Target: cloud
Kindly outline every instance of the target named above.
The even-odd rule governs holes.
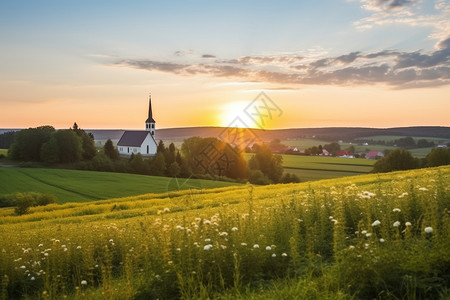
[[[417,0],[361,0],[364,9],[369,10],[377,11],[386,10],[397,9],[410,6],[418,2]]]
[[[381,26],[389,24],[397,24],[403,26],[431,28],[432,32],[429,36],[430,39],[441,40],[446,39],[450,30],[450,4],[448,0],[434,0],[434,6],[430,5],[432,0],[423,1],[419,0],[360,0],[361,8],[372,13],[370,16],[361,19],[354,22],[355,27],[362,31],[371,29],[377,26]]]
[[[214,55],[208,54],[204,54],[203,53],[202,58],[211,59],[213,59],[217,57]]]
[[[117,60],[114,65],[124,67],[142,69],[154,72],[163,72],[183,76],[196,76],[203,75],[221,78],[231,78],[235,80],[269,83],[297,88],[302,85],[336,85],[334,86],[385,84],[397,89],[444,85],[450,84],[450,36],[436,45],[436,50],[428,53],[420,51],[406,52],[384,50],[372,53],[352,52],[334,57],[325,57],[319,58],[286,54],[262,56],[247,56],[224,60],[217,59],[205,62],[177,63],[170,61],[138,60],[128,59]]]

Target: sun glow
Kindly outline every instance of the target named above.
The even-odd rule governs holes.
[[[230,102],[225,104],[220,107],[219,122],[220,126],[225,127],[231,127],[246,128],[250,126],[246,120],[248,119],[244,111],[249,102],[246,101],[236,101]]]

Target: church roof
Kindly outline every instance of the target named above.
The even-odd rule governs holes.
[[[147,131],[125,131],[119,141],[117,145],[120,146],[125,146],[140,147],[144,141],[147,136],[151,132]]]
[[[147,118],[146,123],[155,123],[155,120],[153,119],[152,112],[151,99],[151,95],[149,98],[149,104],[148,119]]]

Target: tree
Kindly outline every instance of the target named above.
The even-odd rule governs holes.
[[[160,176],[164,176],[166,170],[166,166],[164,154],[160,152],[158,153],[157,151],[157,154],[151,159],[150,164],[150,169],[149,171],[151,175]]]
[[[419,167],[419,160],[414,158],[408,150],[402,149],[396,149],[391,151],[388,155],[381,159],[376,162],[372,171],[373,172],[389,172],[393,171],[414,169]]]
[[[273,182],[276,183],[280,180],[283,173],[282,161],[282,157],[279,155],[274,155],[267,146],[263,144],[259,146],[257,151],[253,157],[249,161],[249,168],[252,170],[259,170],[267,177]]]
[[[56,131],[53,135],[56,140],[58,146],[59,156],[59,161],[63,163],[71,163],[76,162],[81,160],[82,156],[82,140],[74,131],[69,129],[70,130],[60,130]]]
[[[325,149],[330,153],[333,155],[335,155],[337,151],[341,150],[339,143],[335,142],[333,142],[329,144],[326,144],[322,147]]]
[[[175,161],[172,163],[171,163],[167,170],[169,175],[169,176],[174,177],[178,176],[180,174],[181,170],[181,169],[177,162]]]
[[[14,141],[14,137],[16,133],[17,132],[11,131],[0,134],[0,149],[9,149],[13,143]]]
[[[11,158],[15,160],[26,161],[40,161],[40,152],[43,144],[47,142],[55,131],[55,129],[51,126],[41,126],[41,127],[25,129],[15,133],[14,137],[14,141],[9,150],[8,154]]]
[[[195,174],[208,174],[212,176],[226,176],[232,178],[240,178],[242,171],[242,164],[246,164],[242,151],[235,149],[231,145],[216,138],[208,138],[192,137],[185,140],[181,146],[181,150],[186,161],[188,168]]]
[[[72,129],[81,139],[82,141],[82,158],[85,160],[90,160],[95,156],[97,152],[95,146],[94,138],[92,134],[87,134],[84,130],[80,129],[77,123],[75,122]]]
[[[137,153],[130,162],[130,166],[133,171],[134,172],[140,174],[148,174],[149,172],[147,165],[144,161],[143,156],[139,153]]]
[[[450,165],[450,149],[438,148],[434,148],[436,149],[432,149],[430,153],[426,156],[427,166],[431,167],[445,165]]]
[[[177,152],[175,160],[180,168],[180,172],[179,176],[184,177],[188,177],[191,175],[191,171],[189,169],[187,164],[185,160],[181,155],[180,152]]]
[[[120,156],[118,150],[115,148],[111,139],[108,139],[105,144],[103,148],[104,152],[104,154],[112,160],[118,160]]]
[[[41,161],[42,161],[48,164],[53,164],[58,163],[60,159],[59,156],[59,149],[58,144],[56,138],[52,136],[49,141],[43,144],[41,148],[40,155]]]
[[[296,183],[300,182],[300,178],[295,174],[289,173],[285,173],[282,178],[281,177],[280,183]]]
[[[395,141],[395,143],[398,147],[407,148],[405,149],[412,148],[413,148],[417,145],[412,137],[403,137],[405,138],[401,138]]]

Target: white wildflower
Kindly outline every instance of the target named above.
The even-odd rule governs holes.
[[[373,233],[366,233],[366,237],[370,237],[372,234]]]
[[[386,241],[382,238],[379,239],[380,243],[384,243]]]
[[[241,246],[247,246],[247,243],[243,242],[242,244],[241,242]]]
[[[288,256],[287,253],[282,253],[281,256],[283,257],[287,257]]]
[[[164,213],[166,213],[170,212],[170,209],[167,207],[163,209]]]
[[[393,212],[401,212],[401,209],[397,208],[395,208],[394,207]]]
[[[80,284],[81,282],[81,285],[87,285],[87,281],[85,280],[81,280]]]
[[[238,229],[237,227],[234,227],[230,230],[235,231],[239,230]]]
[[[382,223],[378,220],[375,220],[372,224],[372,227],[378,226]]]
[[[204,250],[206,250],[206,251],[211,249],[213,246],[210,244],[208,244],[204,246]]]
[[[393,224],[394,227],[399,227],[401,223],[399,222],[401,221],[395,221]]]
[[[427,227],[423,230],[427,233],[432,233],[433,232],[433,228],[431,227]]]
[[[276,254],[274,253],[273,252],[272,257],[276,257]]]
[[[411,222],[407,222],[406,221],[405,226],[412,226]]]
[[[228,236],[228,233],[226,232],[222,232],[218,235],[223,236]]]
[[[265,249],[268,251],[272,250],[273,249],[269,246],[268,245]]]
[[[258,244],[254,244],[253,247],[254,249],[258,249],[259,247],[259,245]]]
[[[420,187],[419,190],[422,191],[428,191],[428,189],[424,187]]]

